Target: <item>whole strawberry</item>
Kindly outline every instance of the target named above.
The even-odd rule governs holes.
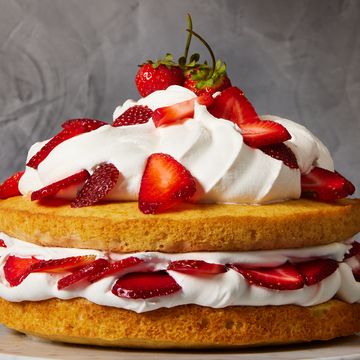
[[[205,40],[205,39],[192,30],[192,21],[190,15],[188,15],[188,30],[187,28],[188,36],[184,56],[179,59],[179,64],[184,69],[185,79],[184,86],[195,93],[198,96],[205,94],[211,95],[218,91],[222,91],[231,86],[231,82],[226,73],[226,64],[220,60],[216,61],[214,53],[209,44]],[[188,52],[191,41],[193,35],[208,49],[211,59],[211,65],[210,67],[206,61],[203,64],[199,63],[200,55],[196,53],[191,56],[188,64],[187,61]]]
[[[171,54],[167,54],[164,59],[159,60],[156,62],[149,61],[141,65],[136,75],[135,79],[135,83],[137,87],[139,94],[144,97],[150,94],[155,91],[160,90],[164,90],[172,85],[183,85],[184,81],[184,76],[183,71],[178,64],[175,63]]]
[[[231,86],[231,82],[226,73],[226,68],[225,64],[218,60],[215,67],[214,72],[207,64],[202,64],[189,70],[185,71],[185,81],[183,86],[194,92],[198,96],[202,95],[205,93],[212,95],[216,92],[220,91],[220,92]]]

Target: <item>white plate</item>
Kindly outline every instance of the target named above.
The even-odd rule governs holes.
[[[260,348],[252,350],[248,349],[227,352],[221,351],[212,351],[184,352],[166,351],[156,352],[154,351],[118,350],[112,348],[108,349],[97,347],[83,346],[46,342],[17,333],[0,326],[0,360],[34,360],[55,359],[78,360],[102,360],[119,359],[123,360],[134,359],[153,359],[160,360],[164,359],[193,360],[247,359],[256,360],[281,360],[286,359],[293,360],[309,360],[313,359],[322,360],[360,360],[360,336],[354,336],[337,340],[324,342],[316,342],[311,344]]]

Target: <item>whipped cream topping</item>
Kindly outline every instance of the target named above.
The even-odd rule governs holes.
[[[273,290],[249,284],[241,274],[231,269],[224,273],[210,276],[195,276],[173,271],[167,271],[182,288],[179,292],[167,296],[163,296],[146,299],[126,299],[115,296],[110,290],[116,279],[128,272],[149,270],[149,265],[153,271],[166,269],[170,261],[186,259],[193,259],[202,260],[212,263],[241,263],[248,266],[267,266],[271,267],[283,264],[287,261],[303,261],[313,257],[331,258],[338,261],[342,260],[349,249],[350,245],[335,243],[329,245],[297,249],[245,252],[200,252],[194,253],[172,254],[153,252],[144,252],[129,254],[104,253],[100,251],[69,248],[55,248],[39,246],[16,239],[0,233],[0,237],[5,241],[7,248],[0,248],[0,297],[12,302],[27,301],[38,301],[52,298],[69,299],[80,297],[100,305],[109,306],[131,310],[139,313],[153,310],[164,307],[168,308],[180,305],[193,304],[215,308],[221,308],[229,306],[260,306],[294,304],[304,306],[316,305],[327,301],[335,296],[349,303],[360,302],[360,283],[355,280],[349,264],[342,262],[337,271],[317,284],[310,286],[305,286],[301,289],[288,291]],[[108,276],[92,284],[84,281],[62,290],[57,290],[57,281],[65,274],[32,273],[18,286],[10,287],[4,276],[3,266],[9,254],[24,257],[34,256],[45,260],[84,255],[94,255],[98,258],[107,258],[118,260],[130,256],[134,256],[146,260],[146,265],[143,263],[117,274]]]
[[[20,181],[19,188],[22,194],[26,195],[41,188],[85,169],[91,174],[99,163],[113,163],[119,170],[121,175],[117,185],[104,200],[122,201],[132,201],[137,200],[142,176],[147,158],[154,153],[167,153],[185,166],[197,180],[200,186],[196,196],[196,201],[211,203],[226,203],[259,204],[299,198],[301,190],[300,185],[300,171],[305,173],[311,170],[312,166],[319,166],[333,171],[333,162],[327,149],[318,139],[302,126],[291,121],[268,115],[263,117],[278,122],[288,129],[292,137],[287,143],[293,151],[299,163],[300,170],[287,167],[284,163],[267,155],[260,150],[249,147],[244,142],[239,128],[232,122],[214,117],[202,106],[195,102],[194,118],[174,125],[155,128],[152,119],[147,123],[121,127],[104,126],[94,131],[76,136],[58,145],[39,166],[37,170],[27,167],[24,175]],[[114,111],[114,120],[133,105],[146,105],[153,110],[194,98],[195,94],[188,89],[178,86],[170,86],[167,90],[157,91],[138,101],[128,100]],[[76,186],[60,192],[56,196],[71,199],[75,198],[78,188]],[[28,160],[46,143],[35,143],[29,151]]]

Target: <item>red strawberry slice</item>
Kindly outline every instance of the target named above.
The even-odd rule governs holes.
[[[92,275],[88,278],[88,281],[93,282],[95,282],[105,277],[122,271],[144,262],[144,260],[138,258],[133,256],[126,258],[112,263],[98,272]]]
[[[213,116],[231,121],[239,125],[260,120],[253,106],[245,96],[242,90],[236,87],[229,87],[220,93],[214,100],[212,104],[208,109]]]
[[[203,94],[198,97],[182,102],[173,105],[160,108],[155,110],[152,117],[155,125],[157,127],[167,124],[173,124],[177,122],[185,119],[194,117],[194,104],[196,99],[200,105],[208,106],[212,103],[213,99],[210,94]]]
[[[244,142],[249,146],[256,148],[264,147],[265,146],[274,144],[281,143],[291,138],[290,134],[284,126],[275,122],[267,120],[259,120],[246,123],[239,124],[240,129],[243,136]]]
[[[360,267],[359,269],[353,270],[353,274],[356,281],[359,282],[360,282]]]
[[[247,280],[251,284],[272,289],[281,290],[294,290],[302,288],[304,286],[304,282],[302,276],[292,264],[286,263],[286,264],[279,266],[275,268],[264,268],[252,269],[242,268],[241,265],[235,264],[231,264],[230,267],[235,270],[242,274]]]
[[[114,121],[112,125],[114,127],[126,126],[147,123],[153,114],[153,111],[147,106],[139,105],[135,105],[128,109],[115,120]]]
[[[97,129],[105,125],[109,125],[105,122],[100,120],[91,119],[87,118],[80,118],[78,119],[71,119],[66,121],[62,124],[62,128],[69,130],[73,130],[74,132],[78,132],[79,134],[84,133],[86,133]]]
[[[4,241],[5,240],[0,239],[0,247],[2,247],[6,248],[7,246]]]
[[[32,266],[40,261],[34,257],[28,258],[23,258],[10,255],[8,258],[3,268],[5,277],[6,281],[7,280],[11,287],[17,286],[30,274]]]
[[[56,135],[49,141],[31,158],[27,164],[27,166],[37,169],[39,165],[50,153],[54,148],[63,142],[78,135],[94,130],[106,124],[106,123],[98,120],[86,119],[72,119],[65,122],[62,126],[65,129]]]
[[[360,281],[360,256],[354,256],[356,257],[352,257],[350,260],[346,261],[347,265],[351,267],[352,271],[353,274],[356,281]]]
[[[349,181],[337,172],[333,172],[328,170],[317,167],[314,167],[309,174],[303,174],[301,177],[301,191],[302,189],[301,197],[321,201],[329,202],[344,198],[354,193],[355,189],[354,185]]]
[[[193,196],[196,191],[196,184],[195,180],[187,169],[168,154],[156,153],[150,156],[147,161],[141,182],[139,197],[139,209],[146,214],[153,214],[163,212],[172,207],[180,203],[188,200]]]
[[[169,295],[181,290],[181,286],[177,284],[175,280],[165,271],[159,271],[157,272],[143,272],[129,273],[118,279],[111,290],[114,295],[125,298],[138,299],[145,299],[160,296],[164,296]]]
[[[167,269],[179,272],[193,275],[197,275],[216,274],[223,273],[227,271],[225,266],[221,264],[215,264],[206,262],[202,260],[178,260],[176,261],[172,261],[169,265]]]
[[[349,252],[348,254],[345,254],[344,259],[346,264],[349,265],[352,269],[353,274],[356,281],[360,282],[360,243],[356,241],[352,243],[352,247]]]
[[[294,154],[290,148],[284,144],[282,143],[278,143],[280,144],[274,144],[265,146],[258,148],[266,154],[278,160],[283,161],[285,165],[293,169],[297,169],[299,168],[297,160]]]
[[[107,260],[100,258],[86,265],[69,275],[59,280],[57,286],[59,290],[61,290],[74,284],[86,279],[90,276],[98,272],[109,265],[109,263]]]
[[[21,195],[21,194],[18,187],[19,182],[25,171],[21,171],[16,173],[6,180],[5,181],[4,183],[0,185],[0,199],[6,199],[12,197]]]
[[[306,285],[310,286],[319,282],[329,276],[336,271],[338,267],[338,263],[334,260],[330,259],[323,259],[319,258],[319,259],[312,260],[302,263],[297,264],[296,267],[303,277]]]
[[[58,259],[44,260],[36,263],[31,266],[31,272],[40,272],[59,273],[69,271],[87,265],[95,260],[95,255],[87,255],[85,256],[77,256]]]
[[[357,255],[360,254],[360,242],[359,242],[356,241],[351,244],[352,246],[352,247],[346,255],[345,253],[344,259],[347,259]]]
[[[76,208],[84,207],[92,205],[100,201],[113,189],[117,182],[120,174],[117,168],[113,164],[109,163],[107,164],[102,164],[97,167],[92,175],[88,178],[83,187],[77,195],[75,200],[72,202],[71,207]]]
[[[82,171],[52,184],[33,192],[31,195],[31,200],[33,201],[38,200],[49,197],[54,195],[61,190],[75,184],[79,184],[83,182],[89,177],[89,173],[85,170],[82,170]]]

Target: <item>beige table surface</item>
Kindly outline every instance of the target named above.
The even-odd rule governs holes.
[[[78,360],[98,360],[119,359],[123,360],[134,359],[153,359],[160,360],[164,359],[193,360],[237,359],[262,360],[304,359],[341,360],[360,360],[360,335],[328,342],[318,342],[310,344],[302,345],[267,348],[262,348],[255,350],[244,349],[244,350],[226,352],[222,351],[194,352],[186,352],[164,351],[160,352],[152,351],[141,351],[117,349],[106,349],[95,347],[79,346],[55,343],[45,342],[8,330],[0,325],[0,360],[34,360],[55,359]]]

